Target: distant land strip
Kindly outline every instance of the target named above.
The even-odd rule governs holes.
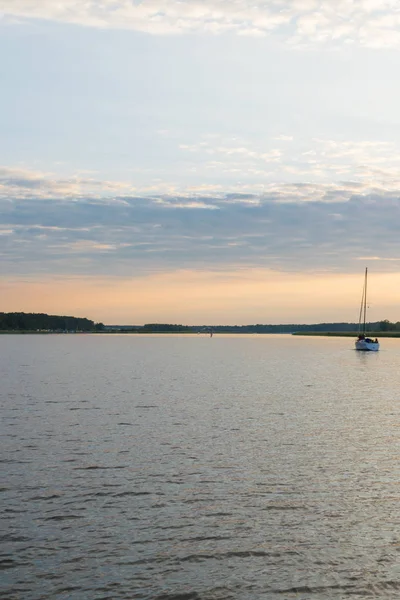
[[[300,331],[292,333],[292,335],[309,336],[320,336],[343,337],[353,337],[358,335],[358,331]],[[368,336],[376,338],[378,337],[385,338],[400,338],[400,330],[389,331],[373,330],[368,330]]]
[[[69,316],[64,316],[50,315],[43,313],[26,313],[20,312],[6,313],[2,312],[0,315],[0,333],[48,333],[83,332],[81,333],[104,331],[104,325],[85,318],[80,318]]]
[[[143,325],[105,325],[86,318],[81,318],[70,316],[48,315],[44,313],[26,313],[20,312],[6,313],[2,312],[0,316],[0,333],[108,333],[134,333],[138,334],[167,333],[208,334],[212,333],[267,334],[284,333],[298,335],[343,336],[350,337],[356,335],[358,331],[358,323],[328,323],[306,324],[280,324],[276,325],[268,324],[240,325],[201,325],[191,326],[179,324],[150,323]],[[382,321],[367,323],[367,330],[369,335],[377,337],[400,337],[400,322],[391,322],[387,319]]]

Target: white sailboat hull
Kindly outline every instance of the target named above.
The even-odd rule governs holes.
[[[355,345],[355,349],[361,351],[379,351],[379,343],[377,342],[370,342],[364,339],[360,340],[356,340]]]

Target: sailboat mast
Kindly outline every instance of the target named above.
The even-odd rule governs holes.
[[[364,333],[364,324],[363,326],[364,316],[365,296],[365,277],[364,279],[364,283],[362,291],[362,296],[360,306],[359,318],[358,327],[358,333],[360,334]]]
[[[365,274],[364,294],[364,298],[363,317],[363,332],[365,335],[366,331],[366,318],[367,298],[367,274],[368,270],[366,267]]]
[[[365,268],[365,275],[360,308],[359,321],[359,330],[358,337],[355,343],[355,349],[363,351],[379,351],[379,343],[377,338],[374,340],[366,336],[367,324],[371,329],[371,323],[367,323],[367,299],[368,287],[367,289],[368,281],[368,268]]]

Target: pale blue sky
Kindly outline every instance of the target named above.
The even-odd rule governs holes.
[[[73,0],[0,0],[0,213],[0,247],[3,275],[39,276],[55,273],[131,277],[133,272],[168,272],[181,269],[223,269],[244,266],[294,272],[359,272],[367,257],[372,257],[376,271],[400,273],[400,110],[400,6],[392,0],[324,0],[223,1],[107,0],[84,3]]]
[[[42,21],[3,25],[0,44],[3,91],[0,98],[1,164],[14,165],[70,176],[85,170],[96,171],[98,179],[120,179],[136,186],[147,186],[160,181],[178,186],[206,183],[234,186],[253,168],[265,172],[256,176],[257,183],[268,181],[298,181],[300,174],[280,169],[295,162],[309,181],[305,152],[316,150],[313,138],[340,143],[384,142],[393,144],[388,153],[400,152],[400,117],[398,113],[400,57],[397,49],[371,49],[339,44],[293,49],[280,37],[251,38],[230,34],[152,35],[130,30],[101,29]],[[247,156],[210,150],[244,148],[259,155],[275,150],[281,152],[278,163]],[[371,148],[363,158],[374,166],[377,149]],[[216,171],[207,167],[212,160],[222,163]],[[352,160],[349,175],[354,176],[356,161]],[[238,167],[238,157],[242,173],[226,171]],[[290,141],[276,140],[280,136],[293,137]],[[196,146],[198,150],[185,150],[182,146]],[[335,171],[325,178],[338,179]]]

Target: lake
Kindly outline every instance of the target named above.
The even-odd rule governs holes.
[[[84,335],[1,335],[0,340],[2,488],[1,598],[9,600],[108,600],[130,599],[183,600],[300,600],[382,598],[400,598],[400,339],[382,339],[380,353],[356,353],[353,339],[267,335],[194,336]]]

